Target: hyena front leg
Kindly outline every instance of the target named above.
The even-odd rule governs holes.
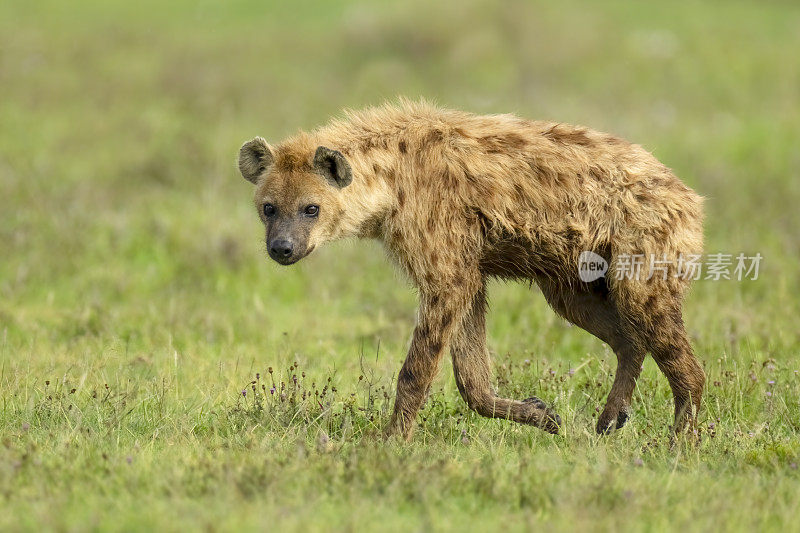
[[[412,436],[417,413],[425,403],[429,390],[437,372],[443,354],[448,348],[454,333],[468,311],[469,305],[479,287],[479,276],[466,275],[456,282],[437,284],[436,288],[421,288],[419,313],[410,348],[398,377],[396,398],[392,417],[386,432],[388,434],[399,434],[407,440]]]
[[[492,386],[492,375],[490,357],[486,347],[485,317],[486,307],[485,290],[483,286],[474,298],[469,311],[455,335],[451,347],[451,352],[457,386],[463,398],[470,408],[483,416],[493,418],[504,418],[516,422],[535,426],[551,433],[558,433],[561,419],[554,411],[537,398],[530,398],[522,401],[504,398],[497,395]]]

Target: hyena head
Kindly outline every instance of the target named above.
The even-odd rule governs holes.
[[[293,264],[309,254],[318,246],[338,236],[339,222],[344,209],[340,193],[352,180],[351,166],[340,152],[321,146],[279,146],[273,151],[263,138],[257,137],[241,146],[238,163],[240,172],[245,179],[256,185],[254,201],[260,217],[266,228],[266,247],[271,258],[283,266]]]

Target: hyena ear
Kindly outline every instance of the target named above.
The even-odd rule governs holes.
[[[256,137],[243,145],[240,149],[239,154],[238,165],[240,172],[245,179],[253,184],[257,183],[258,178],[273,164],[273,156],[270,148],[266,141],[260,137]]]
[[[352,180],[352,171],[350,165],[341,153],[323,146],[319,146],[316,150],[313,163],[315,170],[321,174],[338,187],[343,188],[350,184]]]

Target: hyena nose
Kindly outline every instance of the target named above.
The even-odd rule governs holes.
[[[293,249],[293,243],[290,241],[281,239],[281,240],[274,240],[270,246],[270,251],[272,256],[276,258],[288,258],[292,255]]]

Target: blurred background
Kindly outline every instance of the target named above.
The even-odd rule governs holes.
[[[408,509],[447,506],[443,520],[472,520],[457,507],[484,509],[487,524],[532,500],[545,517],[617,525],[633,514],[656,529],[679,523],[719,527],[721,516],[740,527],[768,504],[790,521],[797,483],[780,485],[784,499],[770,497],[797,452],[797,392],[773,401],[772,391],[797,381],[800,322],[800,7],[796,1],[523,1],[363,2],[37,0],[0,2],[0,435],[0,492],[12,509],[0,521],[18,528],[20,516],[62,529],[102,515],[111,528],[147,520],[182,528],[184,519],[261,523],[263,501],[277,501],[285,520],[304,516],[297,506],[315,493],[347,517],[395,509],[396,500],[410,501]],[[342,243],[324,248],[290,269],[268,261],[250,187],[235,170],[238,147],[257,134],[273,142],[326,121],[344,108],[378,104],[402,95],[479,113],[505,113],[590,126],[642,144],[706,199],[706,251],[764,256],[758,281],[697,282],[686,305],[686,319],[697,353],[709,366],[708,432],[725,430],[738,451],[729,456],[727,440],[716,449],[719,467],[706,477],[699,463],[681,474],[668,450],[656,458],[662,475],[632,469],[652,435],[663,435],[671,412],[669,388],[651,361],[646,362],[632,423],[617,447],[599,448],[588,431],[611,383],[613,356],[600,342],[556,317],[533,286],[495,283],[490,290],[489,343],[497,358],[500,390],[519,397],[535,392],[555,402],[570,427],[567,440],[553,440],[523,427],[468,417],[445,362],[417,449],[363,455],[358,448],[347,465],[367,461],[367,474],[321,456],[308,463],[293,439],[314,442],[325,423],[316,403],[309,406],[312,422],[278,410],[289,422],[241,415],[242,389],[271,366],[287,383],[293,373],[346,391],[385,388],[377,417],[367,401],[346,396],[336,407],[342,414],[358,402],[356,426],[336,425],[342,447],[380,427],[414,323],[416,295],[374,242]],[[369,460],[411,472],[397,482],[374,478]],[[626,472],[615,491],[605,491],[612,468]],[[286,478],[307,482],[281,500]],[[745,462],[763,469],[731,481]],[[705,502],[716,499],[724,513],[706,515]],[[630,502],[630,485],[646,497]],[[777,433],[761,433],[771,419]],[[706,496],[688,498],[701,485]],[[374,496],[373,506],[354,505]]]

